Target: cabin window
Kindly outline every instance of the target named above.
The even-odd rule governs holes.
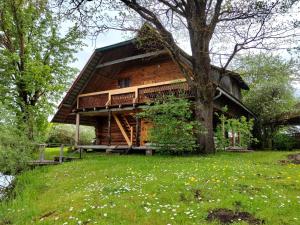
[[[124,79],[120,79],[119,78],[118,83],[119,88],[123,88],[128,87],[130,86],[131,82],[130,78],[122,78]]]

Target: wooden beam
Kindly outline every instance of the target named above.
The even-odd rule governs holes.
[[[167,52],[166,50],[162,50],[160,51],[153,52],[137,55],[128,57],[111,61],[109,62],[103,63],[96,66],[97,69],[100,68],[117,64],[124,62],[132,61],[135,60],[149,57],[153,56],[157,56],[161,54],[167,54]]]
[[[131,125],[130,130],[130,139],[131,145],[130,146],[134,145],[133,144],[133,128]]]
[[[122,115],[127,127],[130,128],[131,126],[128,121],[125,115]]]
[[[130,140],[125,131],[125,130],[122,125],[119,119],[116,114],[112,114],[120,130],[128,145],[131,146],[131,144]]]
[[[77,147],[79,143],[79,142],[80,134],[79,136],[80,130],[79,131],[80,125],[80,114],[78,113],[76,113],[76,124],[75,139],[75,146]]]
[[[110,147],[111,143],[111,116],[112,112],[110,110],[108,113],[108,144]]]
[[[135,145],[138,146],[140,146],[140,120],[138,116],[136,116],[136,141]]]
[[[60,149],[59,162],[60,163],[64,162],[63,161],[63,154],[64,148],[64,144],[62,144]]]

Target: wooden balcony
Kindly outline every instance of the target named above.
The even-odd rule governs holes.
[[[153,101],[158,98],[168,95],[173,94],[179,96],[181,95],[185,97],[192,97],[193,95],[184,78],[179,80],[174,80],[170,81],[137,86],[112,90],[97,92],[92,93],[82,94],[78,96],[77,105],[77,109],[100,108],[106,108],[119,106],[123,106],[137,104],[142,104]]]

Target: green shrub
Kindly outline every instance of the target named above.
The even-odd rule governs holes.
[[[25,169],[28,161],[31,157],[31,155],[34,149],[34,144],[28,140],[25,134],[23,134],[18,130],[12,127],[0,125],[0,172],[14,175],[15,174]]]
[[[273,145],[274,149],[281,150],[291,150],[295,147],[296,143],[296,142],[295,138],[291,136],[287,133],[285,133],[278,131],[273,137]]]
[[[75,127],[74,125],[60,124],[53,124],[51,128],[46,142],[52,144],[67,144],[74,145],[75,141],[74,142],[75,132]],[[93,127],[81,126],[80,127],[80,144],[82,144],[87,145],[92,143],[94,138],[95,138],[95,132]]]
[[[253,138],[252,129],[253,131],[254,120],[252,119],[248,120],[243,116],[237,119],[233,118],[228,118],[223,114],[217,114],[218,118],[219,118],[220,122],[217,127],[215,135],[216,141],[216,149],[219,150],[225,150],[230,144],[229,137],[225,134],[229,132],[237,134],[238,132],[239,134],[239,141],[235,142],[235,146],[237,146],[247,148],[251,143],[256,142],[257,142],[257,139]],[[226,112],[227,109],[226,108],[222,110]],[[235,138],[236,140],[236,135]]]
[[[179,154],[185,152],[191,152],[197,150],[196,137],[196,133],[201,131],[200,126],[197,122],[193,120],[191,107],[191,103],[186,99],[168,95],[158,100],[152,105],[143,112],[138,115],[144,118],[152,123],[153,126],[149,129],[149,140],[152,145],[156,147],[156,152],[163,153],[174,153]]]

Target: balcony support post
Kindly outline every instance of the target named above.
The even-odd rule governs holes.
[[[75,147],[77,147],[79,143],[80,137],[80,115],[77,111],[76,116],[76,124],[75,139]]]
[[[112,113],[110,109],[108,112],[108,144],[110,147],[111,143],[111,115]]]
[[[140,120],[138,116],[136,114],[136,141],[135,139],[136,143],[135,143],[137,147],[140,146]]]

